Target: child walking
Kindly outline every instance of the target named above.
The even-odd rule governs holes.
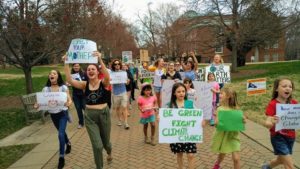
[[[217,106],[216,97],[217,99],[217,94],[220,93],[220,88],[219,83],[215,81],[215,77],[214,73],[210,72],[209,74],[208,72],[207,80],[208,78],[208,83],[210,83],[212,87],[211,91],[213,92],[212,110],[212,115],[209,123],[210,123],[211,126],[214,126],[215,116],[216,116],[215,113]]]
[[[179,169],[183,169],[183,154],[185,153],[187,154],[188,162],[188,169],[194,169],[194,155],[197,151],[196,143],[171,143],[170,146],[172,152],[177,155],[177,159],[178,167]],[[193,109],[193,103],[192,101],[187,99],[187,90],[184,84],[180,83],[175,83],[173,86],[172,91],[171,100],[169,104],[169,108],[178,108]]]
[[[276,156],[276,158],[267,163],[262,166],[262,169],[270,169],[282,164],[285,169],[293,169],[294,167],[293,161],[291,156],[292,154],[293,146],[296,137],[295,130],[291,129],[285,129],[275,132],[275,124],[278,123],[279,119],[276,115],[276,104],[297,104],[298,102],[292,98],[292,93],[294,89],[294,84],[289,78],[282,77],[275,80],[274,83],[272,95],[272,99],[266,108],[266,112],[267,118],[265,122],[265,126],[270,129],[271,143],[273,147],[274,153]]]
[[[213,169],[220,169],[220,165],[221,163],[224,159],[226,154],[231,153],[234,166],[234,169],[239,169],[241,168],[240,163],[240,144],[239,131],[220,131],[216,130],[213,137],[211,148],[214,153],[219,153],[218,156],[216,163],[214,165]],[[236,92],[231,89],[227,87],[226,87],[221,90],[220,95],[220,107],[218,107],[215,122],[216,125],[218,125],[218,112],[222,110],[234,110],[238,109],[237,100],[237,96]],[[243,122],[245,122],[245,117],[243,117]]]
[[[146,82],[142,84],[141,94],[138,99],[138,107],[141,113],[140,114],[141,120],[140,118],[140,123],[144,125],[143,130],[145,138],[145,143],[150,144],[154,146],[156,145],[155,142],[154,136],[155,134],[155,123],[157,115],[157,111],[156,110],[158,106],[157,105],[157,100],[156,96],[153,96],[151,84],[150,84]],[[149,122],[151,126],[151,142],[150,140],[147,133]]]

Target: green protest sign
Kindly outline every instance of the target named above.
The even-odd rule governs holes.
[[[243,131],[245,130],[245,126],[243,122],[243,112],[240,110],[221,110],[219,111],[218,112],[218,119],[217,130],[222,131]]]

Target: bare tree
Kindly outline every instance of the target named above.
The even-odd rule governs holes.
[[[57,48],[57,46],[60,42],[60,38],[55,35],[58,34],[54,23],[48,23],[47,20],[48,13],[47,13],[52,6],[50,3],[43,1],[39,0],[35,1],[25,0],[13,1],[7,1],[1,4],[0,8],[0,12],[2,16],[1,38],[0,55],[4,56],[6,61],[18,68],[22,69],[25,75],[26,87],[27,93],[32,93],[33,91],[31,71],[32,67],[38,64],[42,59],[50,57],[50,56],[59,54],[62,51]]]
[[[204,3],[208,8],[201,10],[206,12],[206,14],[211,16],[215,21],[218,33],[216,32],[220,41],[222,42],[226,42],[226,47],[232,51],[232,55],[231,59],[232,65],[232,71],[237,71],[237,66],[241,66],[245,65],[245,55],[254,47],[259,46],[263,46],[268,43],[270,44],[275,41],[284,34],[284,30],[290,23],[287,24],[283,21],[286,10],[279,5],[284,1],[272,0],[269,1],[265,0],[221,0],[191,0],[188,2],[194,5],[203,6]]]

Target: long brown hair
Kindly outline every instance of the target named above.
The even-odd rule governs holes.
[[[227,98],[228,96],[228,100],[226,101],[229,108],[235,109],[238,108],[237,93],[235,91],[228,87],[225,87],[221,89],[221,92],[224,92],[226,96]]]
[[[283,80],[288,80],[291,82],[292,86],[292,89],[294,92],[295,88],[294,84],[293,82],[290,78],[282,76],[282,77],[277,78],[274,82],[272,94],[272,100],[277,98],[278,96],[278,92],[277,90],[279,86],[279,83]],[[288,99],[289,100],[287,100],[289,104],[292,98],[292,94],[291,94]]]
[[[182,87],[184,87],[185,91],[185,95],[184,100],[187,100],[187,90],[183,83],[175,83],[172,88],[171,100],[170,101],[169,108],[177,107],[176,101],[177,99],[175,93],[177,88]]]

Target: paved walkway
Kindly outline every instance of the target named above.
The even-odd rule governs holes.
[[[104,169],[156,169],[160,168],[165,169],[174,169],[177,167],[176,160],[176,156],[171,153],[168,144],[157,144],[155,147],[148,144],[144,144],[143,140],[142,125],[138,124],[139,116],[136,110],[136,105],[134,102],[131,112],[131,117],[129,118],[130,130],[124,130],[124,128],[116,125],[116,116],[112,114],[112,128],[111,139],[113,147],[113,162],[109,165],[105,160]],[[264,161],[268,161],[274,157],[271,151],[268,130],[260,126],[255,123],[248,121],[246,126],[247,132],[240,135],[242,148],[241,153],[241,161],[243,169],[258,169]],[[38,168],[49,169],[53,169],[57,167],[58,153],[57,154],[58,148],[57,133],[51,122],[49,122],[43,127],[48,129],[47,130],[39,129],[42,133],[50,135],[40,144],[33,150],[27,154],[21,159],[10,167],[12,169],[33,169]],[[95,167],[90,141],[85,128],[78,130],[76,127],[76,122],[68,126],[68,133],[72,143],[72,152],[66,156],[66,169],[94,169]],[[217,158],[216,154],[211,153],[209,146],[214,129],[214,127],[206,126],[204,130],[204,143],[198,145],[198,152],[195,157],[196,159],[196,169],[211,169],[213,164]],[[298,142],[294,148],[295,154],[293,155],[297,161],[296,162],[299,168],[300,154],[300,147]],[[228,155],[222,164],[222,168],[233,168],[230,154]],[[106,153],[104,152],[105,156],[104,157],[106,160]],[[187,162],[185,157],[185,164]]]

